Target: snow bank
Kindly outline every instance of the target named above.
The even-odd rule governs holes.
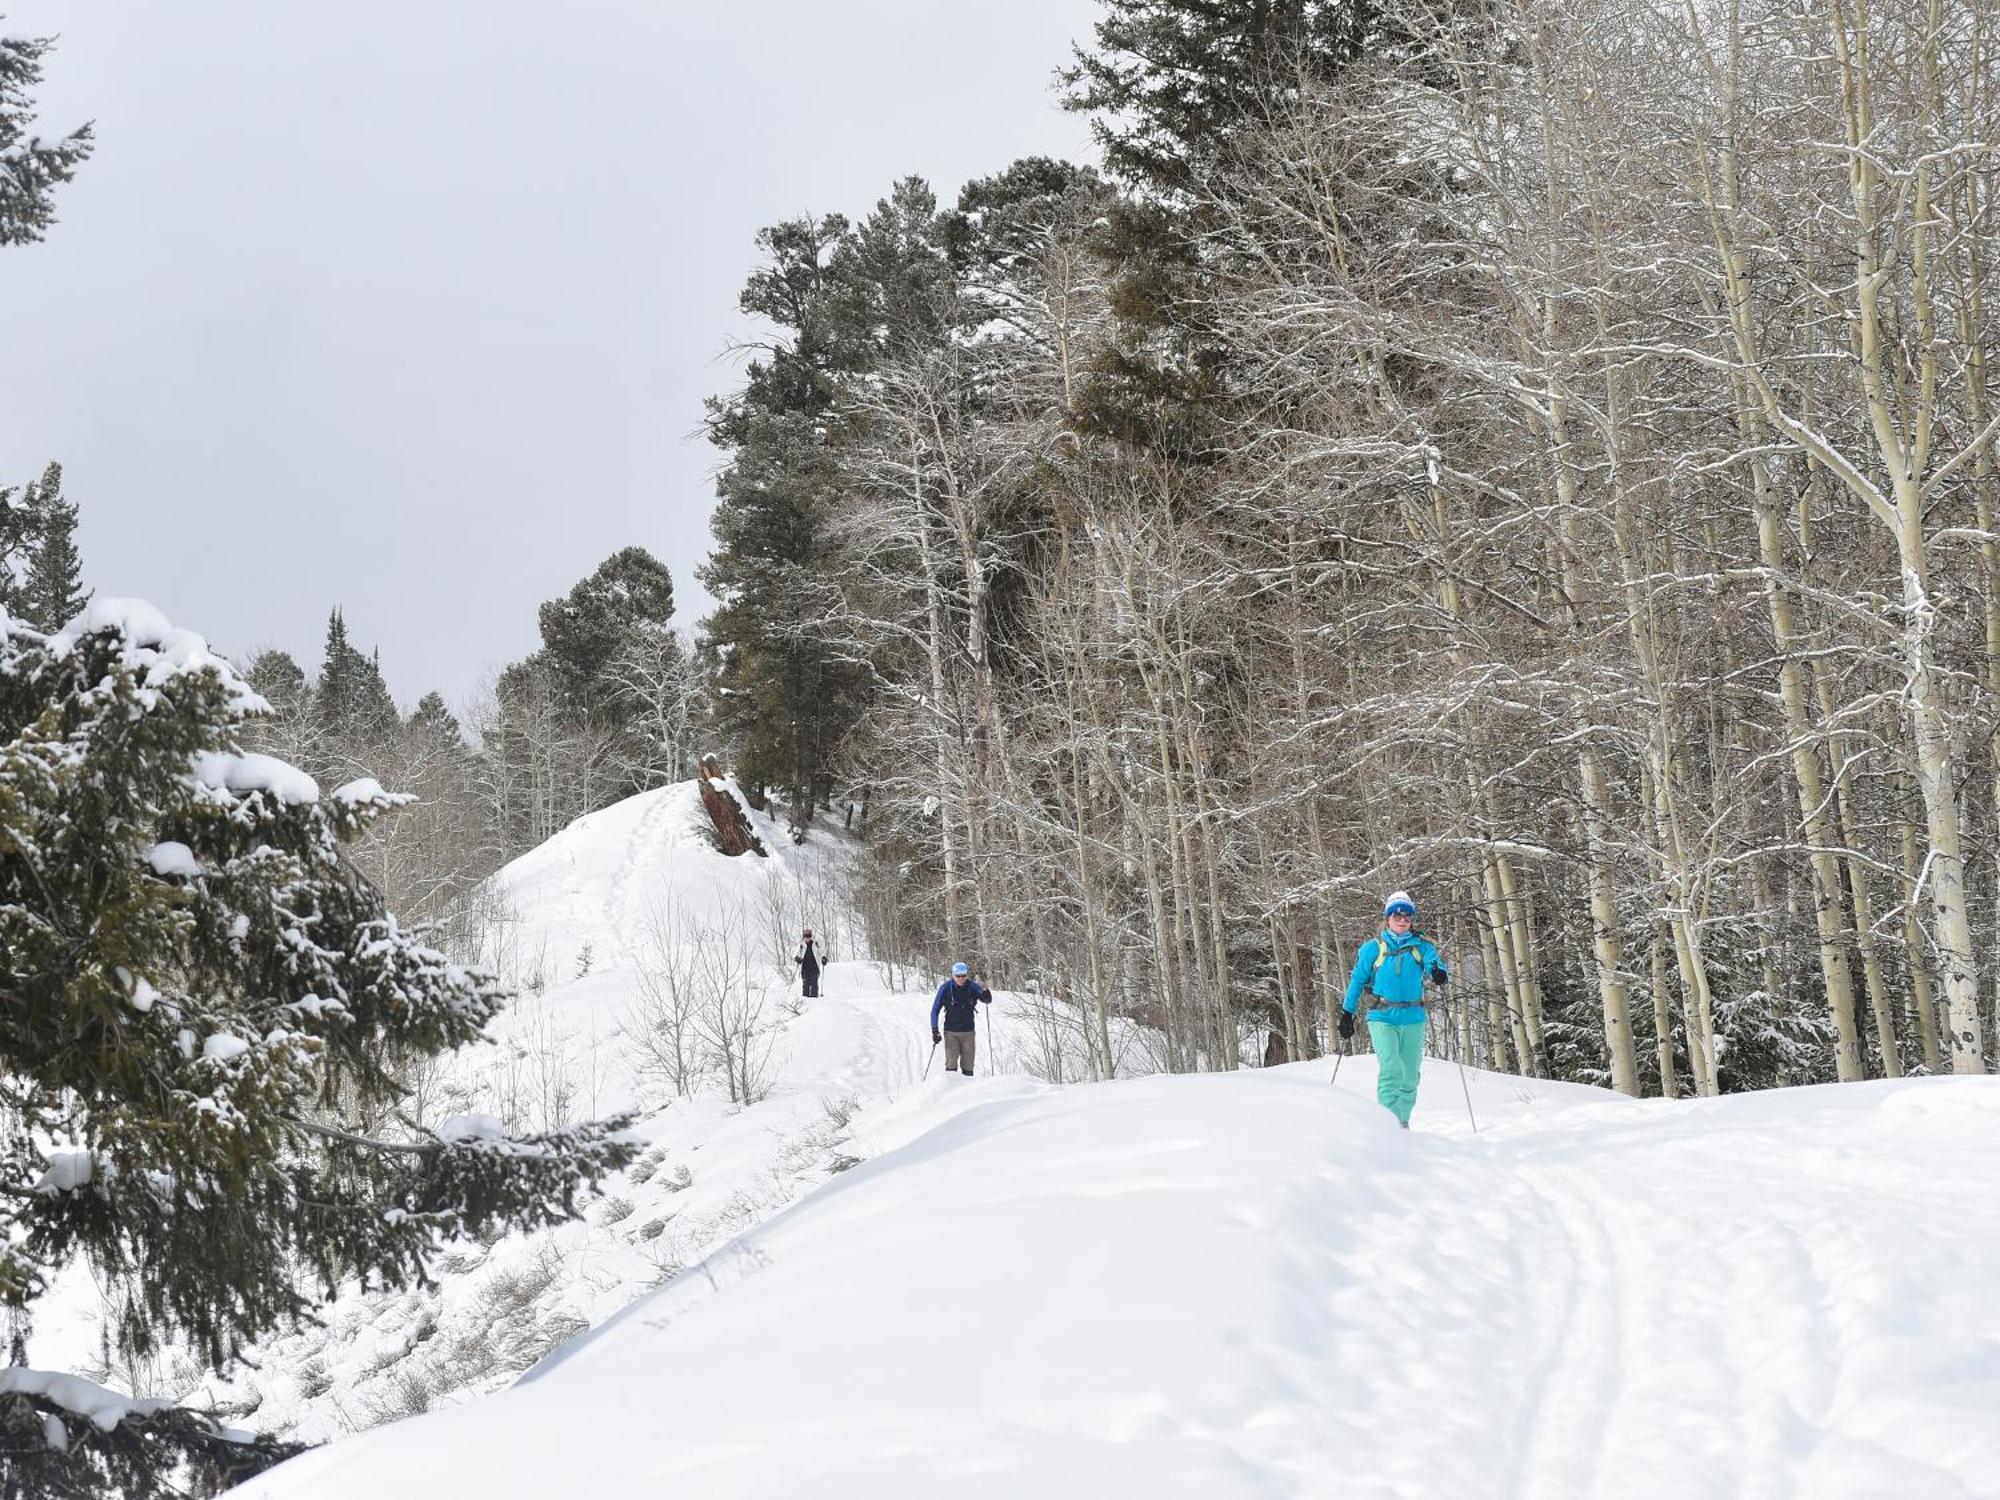
[[[1408,1135],[1374,1105],[1367,1059],[1351,1060],[1331,1090],[1323,1066],[1055,1089],[1017,1079],[932,1082],[906,1101],[929,1125],[721,1250],[498,1396],[357,1437],[301,1458],[242,1491],[257,1500],[481,1494],[921,1497],[1198,1496],[1966,1495],[2000,1491],[2000,1191],[2000,1080],[1917,1080],[1668,1105],[1475,1075],[1483,1132],[1470,1134],[1452,1076],[1436,1073]]]

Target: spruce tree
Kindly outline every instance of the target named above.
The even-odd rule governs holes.
[[[432,691],[423,695],[405,724],[406,732],[414,743],[428,750],[463,752],[466,746],[461,726],[439,693]]]
[[[146,606],[101,599],[54,638],[11,623],[0,632],[0,1081],[10,1129],[0,1135],[0,1305],[29,1310],[53,1273],[81,1257],[123,1293],[116,1342],[136,1355],[177,1337],[215,1364],[353,1279],[394,1287],[422,1279],[433,1251],[454,1236],[551,1223],[570,1213],[579,1186],[630,1158],[616,1122],[512,1141],[485,1118],[401,1123],[390,1136],[363,1129],[406,1097],[399,1064],[475,1041],[509,997],[492,976],[453,963],[405,930],[340,851],[402,800],[365,781],[325,793],[302,771],[239,747],[262,704],[232,668]],[[75,1492],[86,1449],[103,1472],[173,1456],[215,1436],[195,1419],[103,1431],[85,1420],[67,1423],[66,1447],[50,1445],[45,1422],[62,1389],[0,1381],[0,1438],[30,1494]],[[45,1431],[40,1449],[20,1451],[23,1433]]]
[[[836,263],[851,233],[844,217],[787,221],[758,235],[767,260],[750,278],[740,298],[741,309],[778,329],[763,358],[750,362],[742,391],[708,403],[710,439],[732,455],[718,481],[719,503],[710,523],[717,545],[698,574],[719,605],[707,620],[707,645],[718,665],[718,725],[733,742],[738,773],[756,795],[764,785],[784,788],[802,828],[863,706],[867,677],[852,659],[824,641],[815,626],[838,601],[837,590],[819,571],[828,523],[845,482],[839,465],[839,380],[866,368],[873,356],[863,301]]]
[[[638,632],[669,632],[674,609],[673,583],[669,571],[642,547],[628,546],[609,557],[562,598],[541,604],[538,617],[544,653],[562,701],[581,723],[609,726],[629,716],[612,672],[613,663]]]
[[[20,589],[20,614],[44,632],[58,629],[81,611],[90,596],[81,585],[81,560],[74,540],[78,516],[77,507],[62,494],[62,466],[51,462],[38,483],[28,485],[24,502],[32,535],[26,573]]]
[[[356,762],[366,763],[372,749],[384,743],[399,728],[400,718],[380,672],[378,659],[360,652],[349,640],[342,612],[336,608],[330,615],[322,665],[315,690],[314,711],[318,729],[332,740],[338,751]]]
[[[268,703],[274,715],[288,717],[302,714],[310,703],[311,691],[305,672],[287,652],[266,649],[250,659],[244,670],[244,676],[253,690]]]
[[[59,139],[42,138],[30,130],[35,117],[29,95],[42,76],[42,59],[52,44],[50,39],[0,35],[0,245],[17,245],[39,241],[54,220],[53,189],[69,182],[92,149],[92,128],[87,124]]]
[[[1183,194],[1199,185],[1207,168],[1239,128],[1268,122],[1268,102],[1302,86],[1332,79],[1381,39],[1385,26],[1381,0],[1104,0],[1105,17],[1095,24],[1096,50],[1074,49],[1075,65],[1063,73],[1066,108],[1094,114],[1093,130],[1111,173],[1150,191]]]

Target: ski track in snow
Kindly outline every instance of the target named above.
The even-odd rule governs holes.
[[[1530,1383],[1517,1424],[1521,1445],[1515,1489],[1558,1479],[1563,1494],[1589,1495],[1608,1418],[1602,1408],[1615,1400],[1619,1366],[1618,1268],[1614,1238],[1603,1222],[1602,1210],[1586,1188],[1557,1171],[1523,1168],[1520,1176],[1539,1201],[1539,1214],[1555,1231],[1545,1253],[1532,1273],[1548,1290],[1540,1323],[1550,1334],[1536,1378]]]
[[[649,916],[646,900],[672,888],[670,880],[674,842],[666,836],[674,819],[686,816],[682,802],[658,796],[628,834],[624,859],[609,885],[603,908],[605,927],[628,967],[640,961],[632,945],[644,928]]]

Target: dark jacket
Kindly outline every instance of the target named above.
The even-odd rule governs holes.
[[[954,979],[947,978],[935,994],[931,1014],[931,1029],[961,1032],[975,1030],[975,1003],[991,1003],[991,993],[974,979],[959,987]],[[945,1022],[941,1029],[938,1024],[940,1011],[944,1012]]]
[[[821,961],[815,949],[816,940],[804,940],[794,962],[803,969],[809,969],[815,972],[821,967]]]

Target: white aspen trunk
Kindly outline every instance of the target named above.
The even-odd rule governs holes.
[[[1195,803],[1195,827],[1190,836],[1191,850],[1200,862],[1208,897],[1207,931],[1213,947],[1214,994],[1212,1015],[1214,1044],[1222,1070],[1234,1070],[1239,1062],[1230,985],[1225,912],[1216,847],[1215,825],[1192,714],[1180,716]],[[1184,702],[1193,703],[1193,685],[1187,674],[1187,654],[1183,652],[1180,659]]]
[[[954,778],[949,734],[947,730],[947,703],[944,652],[943,602],[930,539],[928,521],[919,502],[913,506],[913,519],[926,595],[926,655],[932,699],[929,706],[933,727],[939,841],[944,875],[945,942],[950,953],[957,956],[962,950],[958,856],[952,813]],[[918,472],[913,458],[912,473]]]
[[[1672,1038],[1672,996],[1666,960],[1667,937],[1664,924],[1654,921],[1650,958],[1650,974],[1656,1042],[1656,1056],[1663,1098],[1673,1099],[1679,1096]]]
[[[1906,713],[1930,846],[1928,886],[1935,914],[1939,967],[1950,1019],[1950,1054],[1954,1073],[1984,1072],[1977,976],[1965,890],[1958,799],[1951,753],[1950,726],[1931,646],[1936,606],[1930,595],[1922,480],[1928,470],[1936,407],[1938,345],[1931,315],[1929,165],[1916,165],[1906,251],[1916,320],[1914,391],[1885,343],[1881,298],[1884,282],[1880,244],[1888,232],[1882,222],[1880,167],[1874,154],[1873,60],[1865,17],[1850,31],[1850,12],[1830,14],[1830,35],[1842,80],[1851,194],[1856,213],[1853,348],[1878,454],[1889,481],[1886,494],[1877,491],[1875,509],[1894,534],[1902,577]]]
[[[1608,866],[1606,795],[1595,752],[1586,749],[1579,754],[1579,770],[1583,786],[1583,807],[1587,843],[1591,851],[1588,872],[1593,939],[1594,968],[1599,982],[1605,1043],[1612,1067],[1614,1089],[1636,1098],[1640,1092],[1637,1053],[1630,1021],[1628,989],[1622,976],[1622,950],[1616,908]]]
[[[1083,756],[1080,747],[1073,747],[1070,759],[1075,870],[1082,913],[1085,952],[1091,986],[1095,1029],[1092,1039],[1092,1077],[1105,1078],[1115,1077],[1115,1062],[1109,1042],[1106,990],[1098,915],[1096,884],[1088,860],[1089,842],[1086,824],[1086,792],[1082,768]],[[1071,720],[1076,723],[1076,710],[1071,696]]]
[[[1488,903],[1496,918],[1493,936],[1504,987],[1509,996],[1509,1017],[1517,1070],[1523,1076],[1538,1076],[1539,1050],[1531,1039],[1527,1024],[1527,1016],[1530,1006],[1527,981],[1519,966],[1519,952],[1513,935],[1514,919],[1508,892],[1509,881],[1503,878],[1504,858],[1495,856],[1487,865]]]
[[[1852,772],[1847,766],[1846,737],[1836,730],[1828,737],[1829,755],[1837,769],[1833,790],[1833,812],[1840,843],[1850,852],[1844,861],[1854,918],[1856,945],[1862,960],[1864,983],[1875,1025],[1885,1078],[1903,1077],[1894,1021],[1893,1008],[1873,931],[1874,917],[1864,863],[1857,853],[1859,833],[1852,807]],[[1836,718],[1832,682],[1817,660],[1811,673],[1822,722],[1833,724]]]
[[[1329,1051],[1334,1047],[1340,1006],[1344,998],[1345,971],[1331,935],[1330,924],[1321,912],[1315,920],[1319,959],[1319,984],[1326,1025],[1325,1035]],[[1331,869],[1317,795],[1308,798],[1308,825],[1316,870]]]
[[[1942,1070],[1942,1058],[1935,998],[1931,987],[1927,957],[1928,947],[1918,914],[1915,898],[1905,904],[1904,941],[1909,964],[1915,1020],[1926,1071],[1933,1074]],[[1914,891],[1920,867],[1915,828],[1906,818],[1901,824],[1900,837],[1905,882]]]
[[[967,614],[965,651],[972,678],[974,712],[968,748],[964,796],[968,854],[971,867],[971,905],[980,953],[990,957],[994,952],[988,909],[987,886],[993,875],[989,853],[992,767],[998,734],[996,693],[990,662],[988,636],[988,591],[978,543],[978,526],[972,499],[963,492],[954,469],[948,462],[940,471],[942,494],[957,544],[964,581]],[[931,437],[939,454],[951,451],[935,407],[930,412]]]
[[[1493,930],[1497,920],[1489,898],[1488,902],[1478,908],[1480,915],[1475,924],[1488,978],[1486,1044],[1482,1051],[1485,1066],[1497,1071],[1505,1071],[1509,1068],[1508,1049],[1507,1012],[1512,1003]],[[1482,881],[1489,892],[1496,887],[1489,861],[1482,861]]]
[[[1164,1029],[1168,1037],[1170,1066],[1176,1071],[1186,1070],[1190,1058],[1188,1045],[1177,909],[1171,912],[1160,874],[1159,863],[1151,830],[1142,817],[1137,827],[1137,841],[1140,847],[1142,871],[1154,925],[1153,950],[1164,1012]]]
[[[1803,673],[1795,650],[1796,636],[1791,599],[1781,580],[1783,564],[1782,528],[1759,461],[1755,463],[1756,516],[1761,558],[1766,570],[1766,596],[1775,645],[1780,657],[1780,699],[1805,839],[1811,850],[1808,860],[1814,891],[1814,912],[1822,977],[1835,1024],[1837,1077],[1844,1082],[1864,1078],[1853,983],[1843,932],[1840,880],[1834,849],[1837,841],[1828,819],[1828,799],[1808,713]],[[1757,435],[1746,412],[1740,421],[1749,440]]]

